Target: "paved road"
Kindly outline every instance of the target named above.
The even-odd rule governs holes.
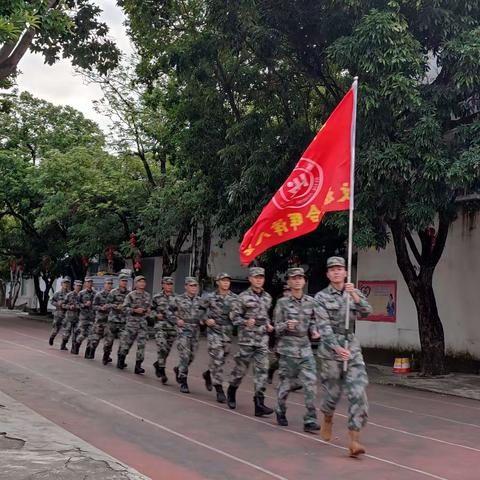
[[[58,342],[53,348],[48,346],[49,325],[25,319],[0,316],[0,388],[6,393],[81,438],[153,479],[186,480],[244,480],[334,478],[356,480],[478,480],[480,459],[480,402],[424,392],[375,385],[369,386],[370,422],[362,437],[369,453],[357,460],[348,457],[346,451],[345,403],[341,404],[335,419],[335,440],[328,444],[315,435],[305,434],[302,429],[302,393],[291,394],[289,401],[289,428],[278,427],[272,418],[255,418],[252,414],[252,380],[248,377],[239,391],[237,410],[233,411],[215,402],[213,394],[205,390],[201,376],[206,360],[205,344],[200,345],[200,353],[192,369],[189,395],[180,394],[175,383],[163,387],[153,373],[154,343],[147,345],[146,376],[132,374],[133,358],[127,358],[128,369],[122,372],[112,366],[104,367],[99,358],[90,361],[59,350]],[[274,404],[274,390],[268,390],[268,404]],[[177,356],[168,365],[170,371]]]

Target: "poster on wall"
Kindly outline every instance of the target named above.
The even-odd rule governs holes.
[[[362,280],[358,282],[358,289],[365,295],[373,310],[371,314],[366,318],[359,318],[359,320],[386,322],[396,322],[396,311],[397,307],[396,294],[397,281],[376,281]]]

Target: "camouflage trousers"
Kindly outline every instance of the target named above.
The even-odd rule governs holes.
[[[89,338],[92,332],[93,328],[94,318],[90,317],[80,317],[78,325],[76,331],[76,343],[81,345],[84,339]]]
[[[256,394],[264,392],[267,384],[268,368],[268,346],[266,345],[259,346],[243,345],[239,345],[239,352],[234,356],[235,366],[231,374],[230,381],[229,383],[233,386],[238,387],[246,373],[252,360],[254,362],[253,366],[255,393]]]
[[[177,337],[177,349],[179,353],[179,363],[178,368],[180,377],[186,377],[188,374],[188,367],[193,362],[199,343],[200,330],[198,326],[192,326],[191,328],[180,330]]]
[[[305,424],[317,423],[316,405],[317,387],[317,374],[315,357],[312,355],[302,358],[296,358],[283,355],[280,355],[279,362],[279,373],[280,381],[277,392],[278,400],[276,411],[285,415],[287,408],[287,401],[288,395],[292,388],[298,385],[303,386],[306,410],[306,413],[303,418]]]
[[[56,337],[56,336],[62,328],[64,321],[65,316],[54,315],[53,318],[51,334],[51,337]]]
[[[137,341],[136,361],[143,362],[145,353],[145,348],[148,337],[148,328],[146,320],[138,321],[132,322],[127,321],[127,322],[120,338],[120,344],[118,353],[127,356],[135,340]]]
[[[209,363],[209,369],[213,385],[223,385],[224,367],[226,358],[229,354],[231,345],[231,339],[227,332],[217,332],[208,328],[207,333],[208,353],[210,358]]]
[[[78,315],[67,312],[63,323],[62,332],[63,340],[67,343],[71,335],[72,337],[72,345],[76,340],[76,332],[79,320]]]
[[[347,372],[343,372],[343,363],[333,360],[321,359],[320,370],[321,382],[324,390],[320,408],[323,413],[332,416],[339,401],[343,390],[345,390],[348,402],[348,421],[347,425],[349,430],[359,431],[364,427],[367,422],[368,416],[368,402],[365,390],[368,384],[368,378],[364,362],[361,354],[349,360]]]
[[[177,333],[176,329],[172,328],[164,328],[160,326],[155,329],[155,339],[157,347],[157,355],[158,367],[165,368],[167,359],[170,352],[172,348],[174,342],[177,337]]]
[[[96,349],[101,339],[105,337],[106,332],[107,328],[107,321],[105,320],[99,321],[97,319],[93,325],[92,333],[89,337],[88,341],[88,345],[92,347]]]
[[[108,321],[105,329],[104,336],[104,352],[111,352],[113,345],[115,339],[121,339],[121,335],[125,327],[125,322],[116,322]]]

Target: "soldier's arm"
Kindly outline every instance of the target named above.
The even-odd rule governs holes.
[[[93,301],[93,307],[92,307],[95,312],[100,310],[101,304],[100,305],[101,299],[101,298],[100,294],[96,294]]]
[[[233,303],[232,307],[231,318],[233,325],[238,326],[239,326],[243,325],[246,319],[244,318],[245,311],[241,296],[238,296]]]
[[[314,313],[317,331],[321,336],[321,341],[325,343],[327,346],[333,350],[340,347],[337,340],[332,328],[330,322],[327,311],[323,307],[317,300],[314,306]]]
[[[125,297],[123,305],[123,309],[127,315],[132,314],[133,312],[134,307],[133,304],[130,294],[129,294]]]
[[[62,307],[62,303],[59,299],[58,296],[59,298],[58,292],[54,294],[51,300],[52,305],[56,307],[57,309],[61,309]]]
[[[282,303],[281,298],[277,303],[273,313],[273,318],[275,330],[276,334],[280,336],[284,334],[287,329],[287,323],[288,319],[286,318],[285,311],[282,307]]]
[[[364,318],[368,316],[372,312],[372,308],[370,304],[368,302],[364,294],[360,291],[356,289],[355,288],[355,292],[361,300],[357,304],[357,302],[354,303],[356,310],[360,315],[360,317]]]

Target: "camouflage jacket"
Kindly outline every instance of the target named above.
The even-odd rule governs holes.
[[[230,291],[225,296],[216,291],[207,296],[205,303],[207,311],[206,318],[215,320],[216,325],[208,329],[209,332],[217,333],[221,333],[225,330],[231,330],[232,326],[231,314],[233,305],[237,298],[237,295]]]
[[[97,292],[93,289],[90,290],[86,289],[82,289],[79,294],[79,299],[80,313],[79,315],[80,319],[89,319],[94,320],[93,305],[93,301],[95,296]],[[88,306],[87,303],[89,302],[91,303]]]
[[[192,298],[186,293],[176,296],[176,318],[184,321],[185,325],[182,329],[188,329],[199,325],[205,318],[206,309],[205,300],[198,295]]]
[[[65,315],[66,311],[63,309],[63,305],[66,297],[69,292],[68,290],[61,289],[54,294],[51,300],[52,305],[55,306],[56,310],[54,312],[54,317],[58,319],[61,319],[65,317]]]
[[[355,321],[358,316],[367,317],[372,310],[364,295],[359,290],[355,290],[361,301],[357,304],[350,297],[350,327],[347,333],[345,330],[346,304],[348,294],[344,291],[339,291],[330,285],[315,295],[315,299],[323,311],[323,315],[327,316],[339,344],[343,346],[347,338],[349,342],[349,348],[352,359],[361,354],[361,348],[359,343],[353,332],[355,331]],[[318,355],[324,358],[334,359],[334,355],[328,343],[321,338],[318,351]]]
[[[145,321],[150,314],[152,305],[151,296],[147,291],[142,292],[134,290],[126,296],[123,304],[127,318],[127,322],[135,323],[139,323]],[[132,310],[139,308],[145,309],[143,313],[137,313]]]
[[[328,339],[330,347],[336,347],[336,340],[330,325],[326,316],[315,301],[312,296],[304,295],[299,299],[291,295],[279,299],[275,308],[274,314],[275,332],[278,338],[277,348],[277,352],[281,355],[298,358],[302,358],[307,357],[313,354],[309,337],[309,333],[319,333],[319,329],[323,338]],[[295,320],[298,322],[294,331],[288,330],[287,324],[288,320]]]
[[[152,299],[152,313],[155,318],[155,328],[159,329],[176,330],[176,308],[177,310],[176,301],[177,297],[175,294],[167,295],[162,291],[162,292],[155,294]],[[160,319],[156,318],[159,313],[163,317]]]
[[[239,338],[238,342],[240,345],[257,346],[266,346],[268,343],[268,336],[266,330],[266,325],[271,323],[268,313],[272,303],[272,297],[264,289],[258,294],[253,291],[251,287],[239,294],[233,305],[232,314],[232,324],[239,326]],[[256,320],[255,326],[250,328],[245,325],[245,321],[252,318]]]
[[[110,307],[109,308],[108,300],[109,292],[106,290],[102,290],[96,294],[93,301],[93,310],[95,313],[95,318],[97,322],[105,323],[108,319]]]
[[[125,323],[126,319],[125,311],[123,306],[126,296],[131,292],[127,289],[122,289],[119,287],[112,290],[109,294],[107,298],[107,302],[110,308],[109,316],[108,317],[108,321],[114,323]]]
[[[74,289],[66,295],[64,300],[62,304],[66,312],[66,316],[71,318],[73,317],[77,317],[80,309],[79,300],[79,294]]]

